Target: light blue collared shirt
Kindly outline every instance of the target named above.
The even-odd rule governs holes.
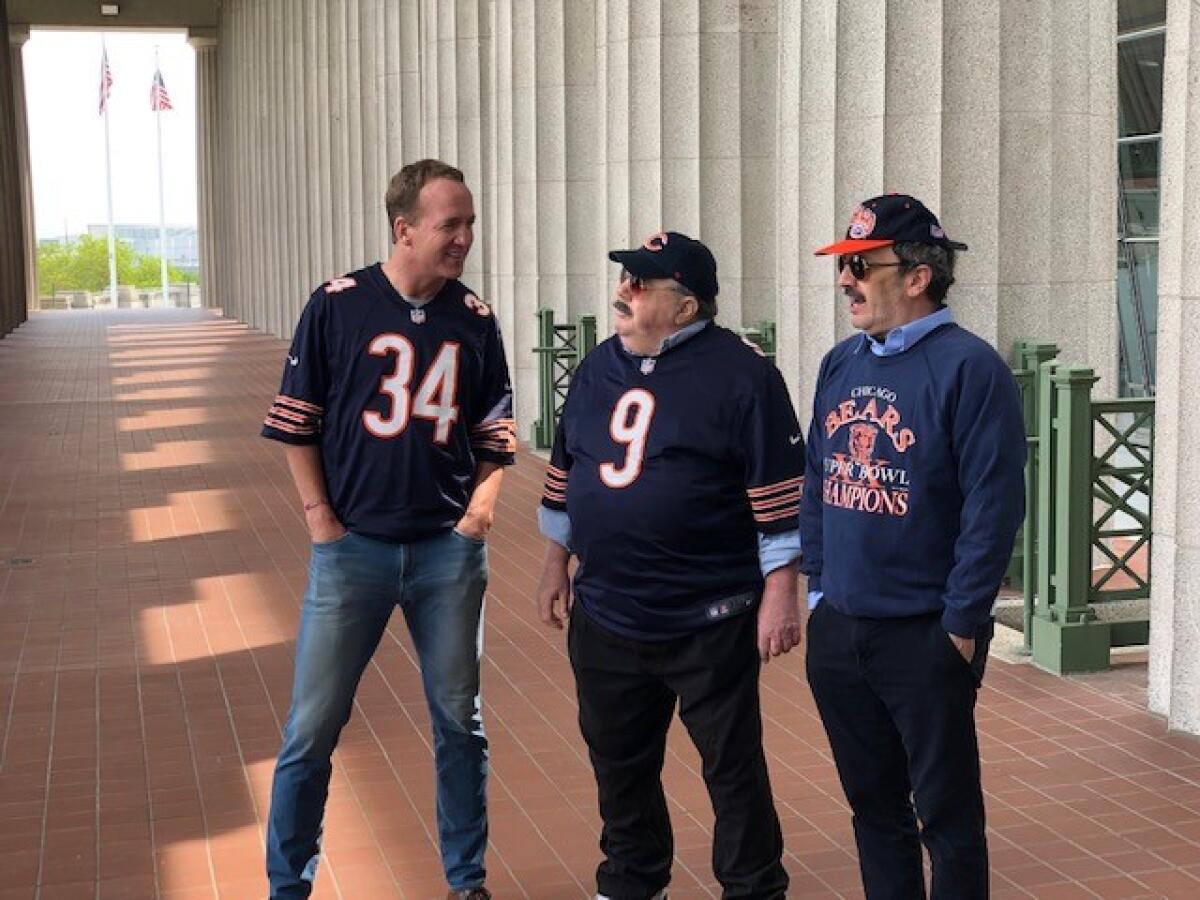
[[[909,350],[936,328],[954,322],[953,313],[948,306],[943,305],[932,313],[891,329],[882,342],[863,331],[863,346],[868,346],[873,354],[879,357],[886,357],[898,355]],[[810,610],[814,609],[823,597],[823,591],[812,591],[808,593],[807,604]]]
[[[656,357],[673,347],[677,346],[704,329],[711,323],[712,319],[700,319],[682,328],[663,339],[657,352],[649,356]],[[640,354],[636,354],[628,350],[622,341],[620,346],[628,355],[640,358],[645,358]]]
[[[800,532],[798,528],[792,531],[769,535],[758,534],[760,568],[764,577],[775,570],[789,564],[801,556]],[[539,504],[538,511],[539,529],[543,535],[569,551],[571,542],[571,527],[568,515],[562,511],[549,509]],[[680,344],[699,333],[710,324],[711,320],[703,319],[685,326],[662,341],[657,353],[650,355],[655,357]],[[644,358],[631,352],[621,343],[622,348],[627,354],[636,358]]]
[[[911,348],[932,331],[940,326],[954,323],[953,314],[949,307],[944,305],[932,313],[892,329],[887,334],[882,342],[863,332],[865,340],[874,355],[881,357],[897,355]]]

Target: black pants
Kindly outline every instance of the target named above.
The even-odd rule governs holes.
[[[868,900],[918,900],[925,897],[920,841],[928,848],[932,869],[932,897],[936,900],[977,900],[988,896],[988,860],[974,708],[992,632],[990,623],[977,634],[974,660],[968,664],[951,642],[937,614],[899,619],[849,618],[821,601],[808,622],[807,677],[826,730],[844,791],[851,807],[863,881]]]
[[[781,862],[782,835],[772,798],[763,747],[758,684],[760,664],[756,647],[756,617],[751,611],[685,637],[663,642],[631,641],[602,628],[578,607],[570,619],[569,652],[576,678],[581,732],[588,746],[597,784],[603,827],[600,845],[605,857],[597,872],[598,892],[615,900],[646,900],[669,883],[674,842],[661,777],[668,729],[678,697],[680,716],[700,754],[705,780],[715,814],[713,869],[726,898],[782,898],[789,881]]]

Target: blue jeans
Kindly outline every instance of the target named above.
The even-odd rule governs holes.
[[[442,859],[448,884],[454,890],[482,885],[485,875],[483,861],[487,838],[486,795],[488,748],[481,720],[479,661],[482,648],[483,597],[487,579],[487,544],[449,530],[407,545],[382,542],[351,533],[333,542],[313,545],[297,643],[292,702],[274,775],[265,860],[273,898],[302,898],[310,895],[319,857],[323,815],[331,772],[331,755],[352,708],[356,687],[382,636],[395,605],[402,609],[419,659],[424,690],[431,716],[437,781],[437,818]]]

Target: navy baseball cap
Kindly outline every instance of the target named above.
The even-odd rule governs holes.
[[[855,207],[844,239],[816,250],[814,255],[845,255],[859,253],[897,243],[913,243],[939,246],[949,250],[968,250],[967,245],[949,239],[935,216],[922,202],[911,196],[902,194],[887,194],[866,200]]]
[[[674,280],[685,287],[701,300],[714,301],[719,290],[716,259],[704,243],[677,232],[667,232],[650,238],[642,247],[628,250],[612,250],[608,255],[611,260],[622,265],[630,274],[643,279],[665,278]]]

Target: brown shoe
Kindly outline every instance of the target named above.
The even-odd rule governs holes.
[[[450,890],[447,895],[447,900],[492,900],[492,895],[484,886],[477,887],[459,890]]]

